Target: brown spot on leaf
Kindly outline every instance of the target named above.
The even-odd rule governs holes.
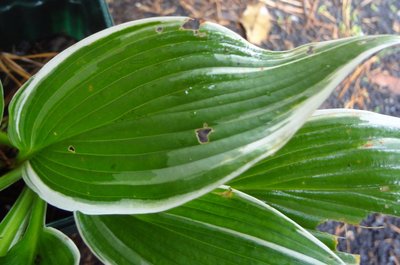
[[[369,141],[363,145],[363,147],[368,148],[373,147],[373,143],[370,141]]]
[[[72,153],[75,153],[76,151],[75,147],[71,145],[69,146],[68,147],[68,151]]]
[[[229,189],[223,192],[218,192],[217,194],[225,198],[229,198],[227,199],[233,198],[234,194],[233,190],[231,190],[233,189],[229,187]]]
[[[314,47],[313,46],[309,46],[306,52],[308,56],[309,55],[314,54],[315,50],[314,52]]]
[[[157,26],[155,30],[157,33],[161,33],[163,31],[163,27],[159,26],[158,27]]]
[[[209,127],[206,123],[203,126],[203,128],[200,128],[195,130],[196,136],[200,144],[204,144],[209,143],[209,134],[213,132],[213,128]]]
[[[198,30],[200,26],[201,22],[199,19],[189,18],[189,20],[188,18],[182,26],[182,29],[191,30]]]

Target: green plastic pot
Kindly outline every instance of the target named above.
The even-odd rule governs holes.
[[[0,5],[0,49],[7,49],[14,45],[24,41],[32,42],[48,38],[62,34],[69,36],[77,40],[83,39],[85,37],[103,29],[112,26],[113,22],[105,0],[1,0]]]

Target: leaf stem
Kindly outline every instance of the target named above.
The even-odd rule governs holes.
[[[17,181],[21,178],[21,167],[18,167],[8,172],[2,176],[0,178],[0,191],[4,190],[5,189]]]
[[[31,213],[29,221],[27,228],[23,237],[24,244],[27,244],[28,246],[29,255],[27,261],[30,265],[34,263],[35,256],[37,252],[38,243],[40,238],[41,232],[44,226],[44,222],[46,209],[46,203],[35,194],[33,200],[31,209]]]
[[[1,145],[5,145],[10,147],[14,147],[11,143],[9,139],[8,134],[5,132],[0,130],[0,143]]]
[[[31,209],[32,201],[34,197],[34,193],[26,187],[18,198],[14,205],[0,224],[0,256],[4,256],[7,252],[16,235],[20,229],[23,230],[25,223],[25,221]]]

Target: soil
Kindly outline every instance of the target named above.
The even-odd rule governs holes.
[[[286,50],[310,42],[321,41],[362,34],[400,34],[400,0],[331,0],[263,0],[270,15],[271,29],[268,36],[260,46],[272,50]],[[343,107],[364,109],[400,117],[400,85],[393,84],[393,80],[400,80],[400,47],[378,55],[369,60],[339,86],[321,108],[334,108]],[[259,2],[254,0],[114,0],[108,0],[109,5],[115,24],[152,16],[189,16],[222,24],[246,38],[246,31],[240,21],[247,6]],[[338,250],[361,254],[361,264],[400,264],[400,218],[371,213],[358,227],[331,221],[320,225],[319,229],[339,236]],[[9,52],[21,55],[48,52],[59,52],[75,42],[66,36],[58,36],[54,38],[33,44],[23,42]],[[17,182],[12,188],[0,193],[0,218],[7,212],[23,184]],[[102,264],[87,249],[77,233],[69,229],[67,232],[77,244],[83,253],[81,264]],[[71,214],[49,206],[47,220],[48,224]],[[2,166],[8,162],[4,157],[11,158],[15,156],[15,150],[3,148],[0,154],[0,162]],[[5,79],[6,98],[10,99],[15,90],[13,80]],[[31,75],[53,55],[41,59],[39,65],[28,66]],[[4,81],[4,73],[0,74],[0,78]]]

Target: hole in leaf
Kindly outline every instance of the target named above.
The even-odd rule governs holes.
[[[315,50],[314,52],[314,47],[313,46],[309,46],[306,53],[309,55],[314,54]]]
[[[70,145],[68,148],[68,151],[72,153],[75,153],[76,151],[74,146]]]
[[[200,144],[204,144],[209,143],[209,136],[213,131],[213,129],[206,124],[204,124],[203,127],[204,128],[196,129],[196,135],[198,140]]]
[[[198,30],[200,26],[200,20],[191,18],[189,18],[182,26],[183,29],[192,30]]]
[[[157,27],[155,28],[157,29],[155,29],[157,33],[161,33],[163,31],[163,27],[159,26]]]

